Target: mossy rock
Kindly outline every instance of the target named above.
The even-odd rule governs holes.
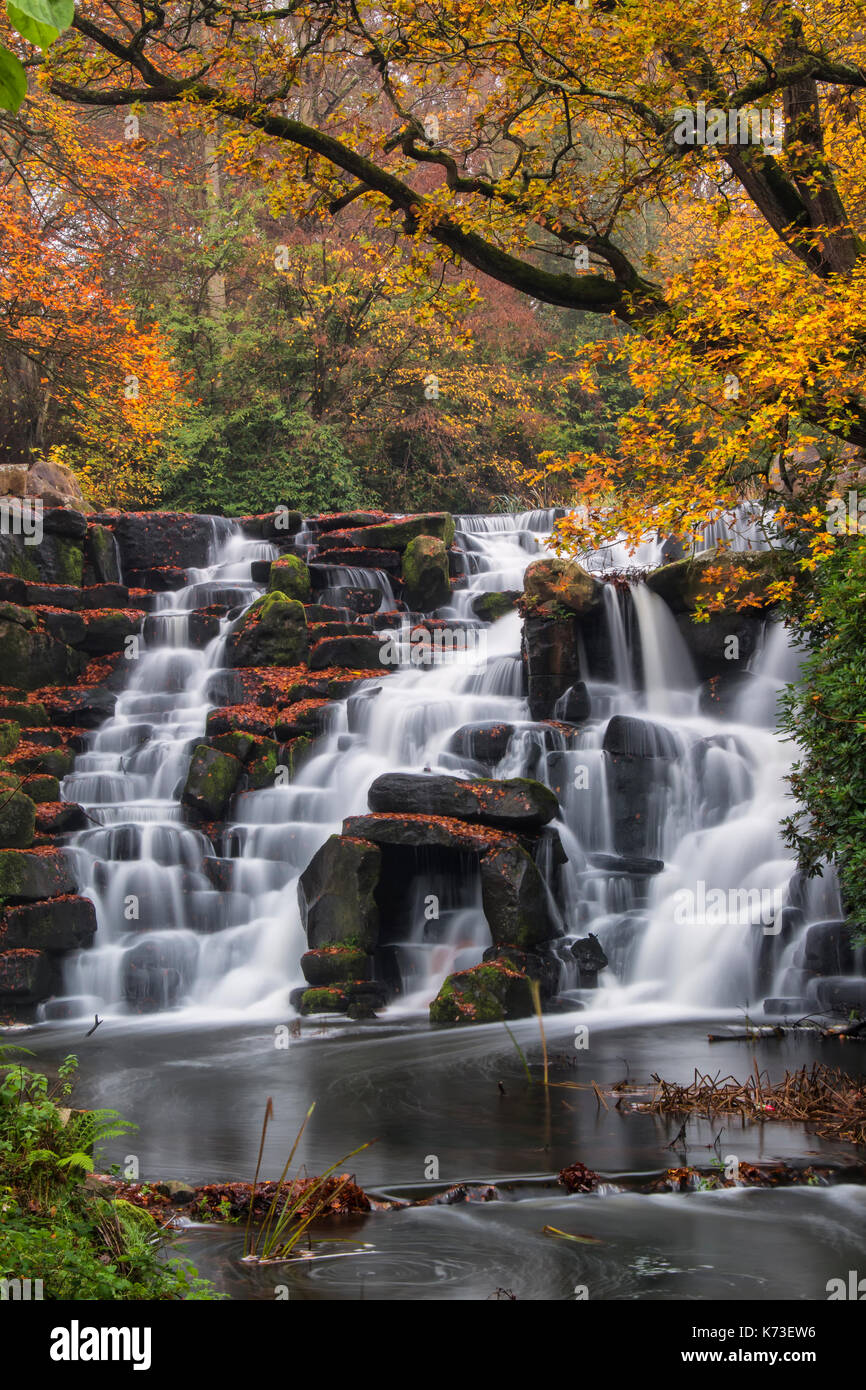
[[[55,897],[76,892],[76,883],[68,863],[62,852],[55,850],[30,851],[25,849],[1,849],[0,854],[0,898],[27,901]]]
[[[349,1005],[349,1001],[346,995],[338,988],[312,988],[304,991],[301,997],[299,1011],[303,1016],[318,1013],[345,1013]]]
[[[29,798],[37,804],[56,802],[60,800],[60,790],[59,779],[55,776],[47,774],[32,774],[27,776],[24,787]]]
[[[0,798],[0,848],[26,848],[32,844],[35,830],[36,808],[32,799],[19,790],[11,794],[4,792]]]
[[[0,704],[0,718],[16,721],[22,728],[45,727],[49,725],[49,718],[44,704],[38,700],[30,703],[22,702],[8,702]]]
[[[278,592],[305,603],[310,601],[312,590],[309,567],[297,556],[286,554],[275,560],[271,566],[267,592]]]
[[[15,720],[1,720],[0,725],[0,756],[4,756],[12,751],[20,741],[21,725]]]
[[[69,748],[42,748],[35,752],[14,759],[14,769],[22,774],[33,775],[44,775],[59,779],[68,775],[74,766],[75,756]]]
[[[18,623],[0,618],[0,669],[14,673],[18,688],[33,689],[47,685],[64,684],[77,678],[83,672],[87,657],[39,630],[29,630]]]
[[[524,577],[524,593],[527,612],[543,616],[558,617],[563,612],[567,615],[575,614],[581,616],[595,608],[602,600],[603,586],[576,561],[557,557],[546,557],[529,564]]]
[[[692,613],[727,584],[724,577],[707,578],[710,569],[735,575],[734,587],[725,600],[725,611],[742,611],[744,607],[757,611],[772,606],[767,591],[769,585],[789,573],[794,562],[790,554],[778,551],[741,552],[712,550],[693,558],[680,560],[656,569],[646,578],[647,587],[662,599],[675,614]]]
[[[115,1198],[111,1205],[122,1227],[142,1237],[156,1236],[160,1229],[158,1223],[150,1212],[122,1198]]]
[[[257,740],[253,734],[237,729],[214,737],[209,740],[210,745],[219,751],[229,754],[244,763],[256,748]]]
[[[312,987],[327,987],[351,981],[372,979],[373,957],[356,947],[340,945],[332,948],[309,951],[301,957],[301,968],[305,978]]]
[[[378,942],[379,916],[375,895],[381,868],[381,854],[377,846],[361,839],[333,834],[318,850],[300,877],[298,885],[298,896],[302,920],[312,949],[333,945],[357,945],[368,951],[374,950]]]
[[[484,622],[492,623],[514,611],[521,596],[520,591],[491,591],[480,594],[472,600],[472,608],[474,615]]]
[[[218,819],[225,809],[240,777],[242,766],[238,759],[201,743],[194,751],[181,800],[207,820]]]
[[[86,630],[82,636],[74,644],[89,655],[105,655],[122,651],[127,638],[139,632],[142,620],[140,616],[120,610],[106,610],[86,614]]]
[[[412,515],[399,519],[348,530],[346,534],[351,545],[369,549],[404,551],[415,538],[423,535],[439,538],[447,547],[454,541],[455,525],[452,514],[445,512]]]
[[[451,596],[448,555],[445,543],[437,537],[422,535],[413,539],[407,546],[403,555],[402,574],[405,587],[405,597],[410,609],[421,612],[429,612],[448,603]]]
[[[101,583],[119,582],[121,578],[113,534],[111,530],[96,523],[88,525],[86,548],[87,560],[97,581]]]
[[[314,738],[304,735],[300,735],[289,740],[280,746],[280,756],[278,765],[287,768],[288,781],[293,781],[304,764],[308,760],[314,745]]]
[[[235,623],[227,642],[227,659],[230,666],[275,666],[292,667],[306,663],[309,651],[306,617],[303,604],[275,590],[258,599]]]
[[[501,960],[475,966],[449,976],[430,1005],[429,1014],[432,1023],[486,1023],[531,1016],[534,1010],[530,980],[521,972],[513,969],[508,962]]]
[[[244,779],[246,787],[251,790],[260,790],[276,785],[277,769],[281,765],[281,746],[273,739],[257,739],[254,755],[247,762]]]

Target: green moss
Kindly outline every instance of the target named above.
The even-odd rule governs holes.
[[[447,603],[450,598],[449,566],[447,550],[443,541],[435,537],[423,535],[415,538],[407,546],[403,555],[402,575],[406,590],[406,599],[411,609],[428,612]]]
[[[82,585],[83,573],[83,552],[81,544],[67,537],[55,536],[53,540],[57,564],[57,583],[78,586]]]
[[[345,1012],[348,1002],[343,992],[335,988],[312,988],[305,991],[301,997],[300,1004],[300,1013],[305,1014],[324,1012]]]
[[[2,720],[0,724],[0,756],[4,756],[13,750],[19,742],[21,731],[20,724],[13,720]]]
[[[429,1015],[432,1022],[439,1023],[479,1024],[529,1016],[533,1010],[532,996],[528,978],[521,972],[511,968],[511,963],[503,960],[476,966],[448,977],[430,1006]]]
[[[183,803],[191,806],[207,819],[217,819],[225,808],[234,790],[241,772],[241,764],[239,760],[217,749],[201,744],[194,751],[182,796]]]
[[[271,567],[267,592],[279,592],[302,602],[307,602],[311,599],[312,588],[309,568],[298,556],[287,554],[278,558]]]
[[[5,792],[0,799],[0,846],[11,848],[25,848],[32,844],[34,838],[36,809],[32,798],[19,791],[11,793]]]
[[[56,802],[60,800],[60,785],[57,777],[45,774],[33,774],[27,776],[24,785],[27,795],[36,803]]]
[[[493,622],[514,611],[520,594],[510,591],[490,591],[478,595],[472,602],[472,608],[475,615],[483,622]]]

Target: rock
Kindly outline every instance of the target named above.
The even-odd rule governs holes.
[[[274,561],[271,566],[268,583],[268,592],[278,592],[304,603],[310,600],[312,589],[309,569],[303,561],[295,556],[286,554]]]
[[[521,597],[521,591],[489,591],[476,596],[471,602],[472,612],[483,622],[492,623],[516,609],[518,603]]]
[[[72,468],[46,459],[40,459],[27,470],[26,487],[26,496],[41,497],[44,503],[59,507],[67,505],[78,507],[82,513],[90,510]]]
[[[847,922],[839,920],[829,920],[811,925],[805,933],[803,952],[803,963],[805,968],[816,975],[827,976],[840,976],[852,973],[855,965],[854,952],[851,942],[851,929]]]
[[[749,660],[759,648],[766,623],[764,613],[726,611],[712,614],[706,622],[696,623],[687,612],[676,616],[678,628],[694,664],[698,677],[705,680],[715,677],[729,678],[738,674],[747,675],[745,668]]]
[[[570,723],[580,724],[585,722],[591,717],[591,698],[585,682],[581,680],[570,686],[556,702],[554,712],[555,718]]]
[[[515,731],[515,725],[492,721],[488,723],[462,725],[451,737],[448,744],[448,751],[463,757],[467,757],[492,766],[498,763],[506,754],[510,740]]]
[[[305,978],[312,987],[327,987],[349,981],[366,980],[371,978],[373,961],[372,956],[358,949],[344,948],[333,948],[309,951],[301,957],[301,968]]]
[[[378,813],[369,815],[348,817],[343,824],[344,836],[359,837],[377,844],[416,847],[439,847],[465,853],[486,854],[493,846],[515,844],[513,837],[504,832],[446,817],[415,814],[397,814]]]
[[[332,547],[322,557],[329,564],[365,569],[381,570],[387,573],[398,574],[401,569],[401,554],[395,551],[376,549],[363,549],[359,547],[350,547],[340,548]]]
[[[524,597],[527,615],[558,617],[563,609],[568,613],[583,616],[600,604],[604,587],[575,561],[556,557],[547,557],[533,562],[528,566],[524,578]]]
[[[484,951],[483,962],[501,962],[510,968],[524,974],[529,980],[539,982],[542,998],[548,1000],[554,996],[558,989],[561,970],[560,962],[554,956],[543,951],[530,951],[512,946],[493,946]]]
[[[123,959],[123,982],[124,996],[136,1012],[154,1012],[173,1007],[188,989],[192,980],[198,948],[185,932],[161,932],[157,938],[147,937],[139,941],[126,952]]]
[[[118,696],[101,684],[93,687],[71,688],[62,692],[54,692],[45,702],[52,722],[63,727],[69,726],[90,729],[99,728],[106,719],[113,715]]]
[[[40,616],[46,630],[52,637],[69,646],[77,646],[85,639],[87,628],[84,619],[77,611],[63,611],[59,612],[43,611]]]
[[[381,854],[376,846],[360,837],[332,835],[317,852],[298,880],[298,897],[302,921],[306,931],[309,945],[313,949],[334,945],[366,952],[374,950],[378,940],[379,912],[374,896],[381,868]]]
[[[0,720],[0,757],[4,757],[14,749],[20,740],[21,726],[17,720]]]
[[[44,534],[39,544],[31,544],[32,535],[0,532],[0,570],[24,580],[37,583],[44,582],[72,585],[81,585],[83,576],[83,553],[81,544],[69,537]]]
[[[604,736],[603,747],[605,752],[614,756],[627,756],[672,759],[678,756],[679,746],[673,733],[663,725],[632,716],[616,715],[609,720]]]
[[[520,947],[530,949],[561,934],[552,916],[547,890],[539,870],[531,857],[518,843],[492,849],[482,856],[480,864],[483,908],[495,945]]]
[[[19,1002],[36,1002],[46,998],[56,991],[59,983],[58,972],[50,956],[41,951],[28,949],[14,949],[0,953],[0,997],[10,997]]]
[[[84,829],[91,823],[82,807],[78,803],[63,802],[53,797],[45,799],[34,797],[31,789],[29,793],[33,799],[41,803],[37,805],[36,828],[40,835],[60,835]],[[44,779],[52,781],[53,785],[46,789],[59,794],[59,788],[56,779]],[[32,786],[28,781],[28,790]]]
[[[306,663],[309,651],[306,618],[302,604],[278,592],[271,592],[256,601],[233,625],[226,645],[226,659],[229,666],[277,666],[291,667]]]
[[[23,728],[46,727],[50,721],[44,703],[33,700],[29,702],[11,702],[7,701],[0,703],[0,717],[6,720],[14,720]]]
[[[188,1205],[196,1199],[196,1189],[183,1180],[169,1180],[152,1185],[155,1191],[164,1196],[168,1197],[172,1205],[179,1206]]]
[[[368,792],[368,803],[372,811],[444,816],[491,825],[501,829],[531,832],[539,829],[559,813],[557,797],[544,784],[528,779],[518,778],[500,781],[466,781],[445,776],[421,774],[386,774],[375,779]]]
[[[546,719],[552,716],[557,703],[567,690],[581,681],[581,665],[575,620],[572,616],[553,618],[532,616],[528,613],[524,623],[524,644],[530,713],[533,719]]]
[[[67,895],[56,898],[8,908],[4,920],[5,932],[3,938],[5,945],[12,947],[25,947],[52,952],[61,952],[90,947],[97,929],[97,920],[94,905],[89,899],[75,895]]]
[[[750,691],[755,689],[756,677],[748,671],[727,670],[712,676],[702,684],[700,692],[700,709],[702,713],[715,718],[725,720],[735,720],[738,716],[741,698]]]
[[[533,1003],[529,980],[521,973],[508,967],[502,960],[483,964],[449,976],[430,1005],[430,1021],[436,1023],[483,1023],[527,1017],[533,1013]]]
[[[42,826],[42,807],[44,803],[59,803],[59,780],[56,776],[35,774],[28,774],[25,783],[28,797],[37,805],[37,828],[40,833],[55,833],[52,831],[45,831]],[[64,827],[68,829],[75,828],[85,828],[87,822],[82,811],[79,825]]]
[[[18,688],[29,690],[73,680],[82,673],[85,665],[85,658],[48,634],[0,617],[0,668],[14,673]]]
[[[302,991],[297,1006],[300,1013],[304,1016],[320,1013],[345,1013],[349,1006],[349,1000],[346,994],[337,987],[329,988],[312,988]]]
[[[213,519],[207,516],[155,511],[151,512],[128,512],[97,517],[91,517],[91,521],[104,521],[111,526],[119,549],[124,574],[167,566],[203,568],[209,563],[215,533]]]
[[[579,983],[581,988],[596,988],[598,972],[608,966],[608,960],[595,934],[589,933],[586,937],[580,938],[571,945],[571,952],[577,963],[579,975]]]
[[[85,563],[98,583],[120,583],[121,574],[118,550],[113,533],[109,528],[98,524],[90,524],[87,529],[87,537],[85,547]]]
[[[300,531],[303,525],[303,519],[301,513],[284,506],[279,506],[273,513],[269,513],[260,518],[261,524],[260,534],[264,539],[280,541],[295,535]]]
[[[78,591],[79,602],[76,606],[83,610],[105,609],[124,610],[130,607],[130,593],[127,586],[118,582],[105,582],[86,587]]]
[[[421,536],[437,538],[447,547],[452,544],[455,533],[454,521],[450,513],[440,512],[412,515],[385,522],[378,522],[355,529],[340,528],[347,544],[351,546],[404,552],[413,540]]]
[[[451,596],[447,548],[442,540],[428,535],[419,535],[410,541],[404,552],[402,566],[402,575],[405,587],[405,598],[411,610],[421,612],[429,612],[448,603]]]
[[[11,792],[4,790],[0,795],[0,848],[25,848],[32,844],[34,836],[36,816],[36,807],[31,798],[20,791]]]
[[[43,512],[43,529],[45,534],[67,537],[80,541],[85,539],[87,532],[87,519],[81,512],[70,509],[61,505],[47,508]]]
[[[866,1016],[866,978],[820,978],[814,985],[816,1002],[821,1010],[848,1015],[852,1012]]]
[[[76,643],[77,647],[90,655],[103,655],[123,651],[126,640],[129,636],[139,633],[144,615],[138,611],[100,610],[93,610],[85,614],[86,630],[84,636]]]
[[[332,667],[344,667],[350,670],[369,671],[388,669],[382,658],[383,642],[378,636],[359,635],[350,637],[327,637],[320,640],[313,648],[310,654],[309,663],[311,670],[322,670]]]
[[[615,873],[640,876],[652,876],[663,872],[666,864],[661,859],[636,856],[623,856],[601,853],[592,853],[587,856],[589,864],[593,867]]]
[[[0,897],[16,901],[29,901],[45,898],[52,898],[76,892],[76,884],[68,863],[62,852],[51,849],[24,850],[6,849],[0,851]]]
[[[808,1011],[805,999],[801,997],[770,997],[763,1000],[763,1007],[765,1014],[773,1016],[789,1016],[793,1015],[801,1016]]]
[[[146,590],[155,593],[169,592],[185,586],[187,582],[187,569],[181,566],[163,566],[144,569],[135,569],[125,570],[125,577],[130,590]]]
[[[732,572],[744,571],[747,577],[739,583],[726,602],[726,608],[732,615],[740,612],[745,599],[754,599],[755,603],[745,605],[755,611],[768,608],[772,602],[767,596],[768,585],[784,575],[793,561],[780,551],[746,552],[719,551],[712,550],[692,559],[685,559],[658,568],[649,575],[646,581],[648,588],[660,597],[675,614],[693,613],[699,605],[722,587],[723,580],[707,576],[710,569]]]
[[[341,530],[347,528],[359,528],[382,524],[390,520],[390,514],[379,511],[359,511],[320,514],[308,519],[308,525],[317,532],[327,533],[333,530]]]
[[[201,744],[194,751],[181,799],[184,804],[191,807],[205,820],[217,820],[224,811],[240,777],[242,765],[238,759],[217,749]]]

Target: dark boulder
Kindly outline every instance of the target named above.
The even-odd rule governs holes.
[[[310,670],[322,670],[332,667],[344,667],[351,670],[373,670],[388,669],[382,658],[383,642],[378,636],[357,635],[349,637],[325,637],[314,646],[310,654],[309,660]]]
[[[495,847],[482,856],[480,864],[483,908],[494,944],[502,946],[511,945],[530,949],[561,934],[552,913],[548,892],[538,868],[530,855],[517,843]]]
[[[410,541],[403,554],[402,573],[405,589],[405,598],[411,610],[419,612],[430,612],[448,603],[451,595],[447,549],[443,540],[427,535],[419,535]]]
[[[292,667],[306,662],[309,650],[306,618],[302,604],[277,592],[272,592],[257,600],[234,624],[228,639],[226,649],[227,664],[231,666],[277,666]]]
[[[47,849],[28,850],[6,849],[0,851],[0,897],[12,901],[31,901],[44,898],[53,898],[76,891],[76,883],[66,858],[59,850]]]
[[[201,744],[194,751],[181,798],[182,802],[193,809],[205,820],[213,820],[219,818],[225,809],[234,791],[241,773],[242,765],[238,759],[217,749]]]
[[[376,846],[363,838],[332,835],[317,852],[299,879],[298,896],[302,920],[312,950],[332,945],[368,952],[374,949],[378,941],[379,913],[374,894],[378,883],[381,867],[381,854]]]
[[[558,814],[559,807],[555,795],[541,783],[526,779],[512,779],[500,781],[466,781],[438,775],[396,773],[382,775],[372,783],[368,793],[368,803],[372,811],[444,816],[492,825],[501,829],[532,832],[539,829]]]
[[[505,960],[500,959],[481,964],[449,976],[430,1005],[429,1011],[431,1022],[438,1023],[476,1024],[528,1017],[533,1013],[534,1007],[530,983],[526,975],[510,967]]]
[[[63,952],[91,946],[97,927],[96,911],[90,899],[74,895],[66,895],[58,898],[9,908],[4,919],[4,943],[10,947],[25,947],[52,952]]]
[[[493,721],[486,723],[462,725],[451,737],[448,744],[448,751],[492,766],[498,763],[506,754],[510,740],[515,731],[515,725]]]

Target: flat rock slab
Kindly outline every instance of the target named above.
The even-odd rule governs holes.
[[[431,846],[484,855],[498,847],[517,844],[515,837],[503,831],[484,826],[474,826],[457,819],[443,816],[416,814],[372,814],[365,816],[348,817],[343,824],[343,834],[379,844],[425,847]]]
[[[529,779],[487,780],[462,780],[446,776],[422,774],[386,774],[373,781],[368,793],[368,803],[372,811],[449,817],[492,826],[499,829],[530,832],[541,828],[557,815],[559,808],[556,796],[543,784]]]

